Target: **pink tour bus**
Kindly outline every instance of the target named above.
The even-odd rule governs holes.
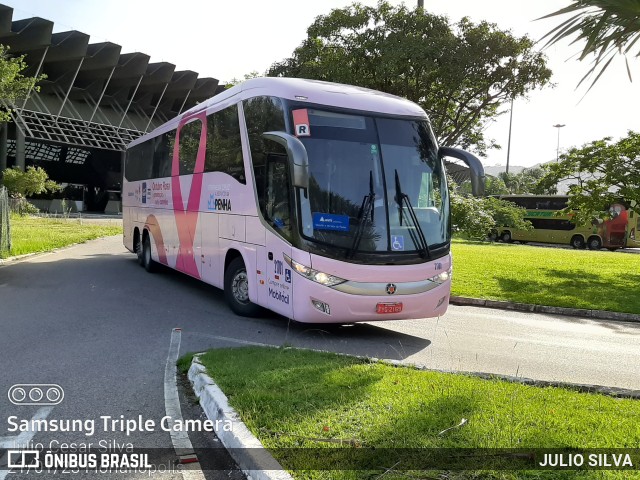
[[[455,157],[468,164],[475,195],[483,192],[484,170],[476,157],[461,150],[437,146],[427,115],[420,107],[406,99],[358,87],[302,79],[260,78],[246,81],[202,103],[131,143],[126,151],[123,190],[124,244],[150,272],[160,263],[222,289],[230,307],[237,315],[257,315],[261,306],[300,322],[324,323],[436,317],[447,310],[451,284],[451,232],[449,200],[443,157]]]

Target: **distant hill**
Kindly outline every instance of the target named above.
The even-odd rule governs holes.
[[[492,176],[496,176],[500,173],[505,172],[505,165],[492,166],[488,166],[484,166],[485,173]],[[524,169],[528,167],[520,166],[512,166],[510,165],[509,169],[510,173],[520,173]]]

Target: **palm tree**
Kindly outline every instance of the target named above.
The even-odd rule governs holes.
[[[592,54],[595,55],[590,68],[578,85],[593,74],[599,69],[596,76],[589,89],[595,84],[617,54],[624,55],[628,74],[631,81],[631,73],[627,58],[640,38],[640,0],[573,0],[570,5],[541,18],[543,19],[568,14],[574,14],[545,35],[543,39],[548,39],[546,47],[577,35],[571,44],[582,41],[586,42],[579,58],[580,62]],[[640,56],[640,45],[638,45],[634,58]]]

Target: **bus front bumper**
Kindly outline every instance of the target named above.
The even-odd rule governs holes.
[[[450,279],[425,292],[405,295],[401,294],[403,285],[399,283],[394,285],[394,291],[384,296],[347,293],[328,287],[318,288],[318,285],[310,281],[300,281],[295,284],[293,295],[293,310],[294,320],[304,323],[347,323],[375,321],[430,318],[441,316],[447,311],[451,286]]]

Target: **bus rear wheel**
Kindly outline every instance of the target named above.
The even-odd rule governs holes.
[[[599,237],[593,237],[589,238],[588,243],[588,248],[591,250],[600,250],[602,247],[602,242]]]
[[[135,241],[135,252],[137,257],[137,261],[140,266],[144,266],[143,244],[140,238],[139,234],[136,233],[136,235],[134,235]]]
[[[585,242],[582,236],[576,235],[571,239],[570,245],[575,249],[581,249],[585,248]]]
[[[224,285],[224,290],[225,298],[229,306],[234,313],[241,316],[250,317],[256,316],[260,311],[260,307],[249,300],[248,276],[244,262],[241,257],[237,257],[230,263],[225,272]]]
[[[505,243],[509,243],[512,241],[512,237],[510,232],[508,231],[506,231],[502,233],[500,239]]]
[[[151,246],[149,234],[145,234],[143,239],[142,256],[143,257],[142,264],[146,271],[150,273],[154,273],[157,269],[157,263],[153,259],[151,253]]]

